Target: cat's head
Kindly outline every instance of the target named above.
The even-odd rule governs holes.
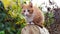
[[[29,5],[26,4],[22,5],[22,15],[29,17],[32,15],[34,10],[33,11],[33,6],[31,2],[30,1]]]

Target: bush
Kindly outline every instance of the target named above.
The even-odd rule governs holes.
[[[25,20],[23,16],[21,14],[21,9],[20,4],[17,4],[16,1],[12,0],[10,1],[6,0],[2,0],[1,2],[0,0],[0,34],[19,34],[21,30],[26,24],[25,25]],[[20,3],[19,1],[18,3]],[[10,2],[11,2],[11,3],[10,4]]]

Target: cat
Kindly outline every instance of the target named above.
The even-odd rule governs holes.
[[[34,6],[33,5],[31,2],[27,5],[27,4],[22,5],[22,12],[21,12],[23,16],[24,14],[25,19],[28,25],[29,24],[34,24],[42,28],[43,26],[44,28],[44,14],[43,13],[38,7]]]

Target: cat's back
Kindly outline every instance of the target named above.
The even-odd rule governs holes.
[[[35,17],[39,17],[44,18],[44,14],[43,13],[39,8],[34,6],[33,8],[35,16]]]

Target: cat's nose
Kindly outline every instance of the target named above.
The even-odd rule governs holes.
[[[29,16],[29,14],[25,14],[25,16]]]
[[[25,15],[28,16],[28,14]]]

